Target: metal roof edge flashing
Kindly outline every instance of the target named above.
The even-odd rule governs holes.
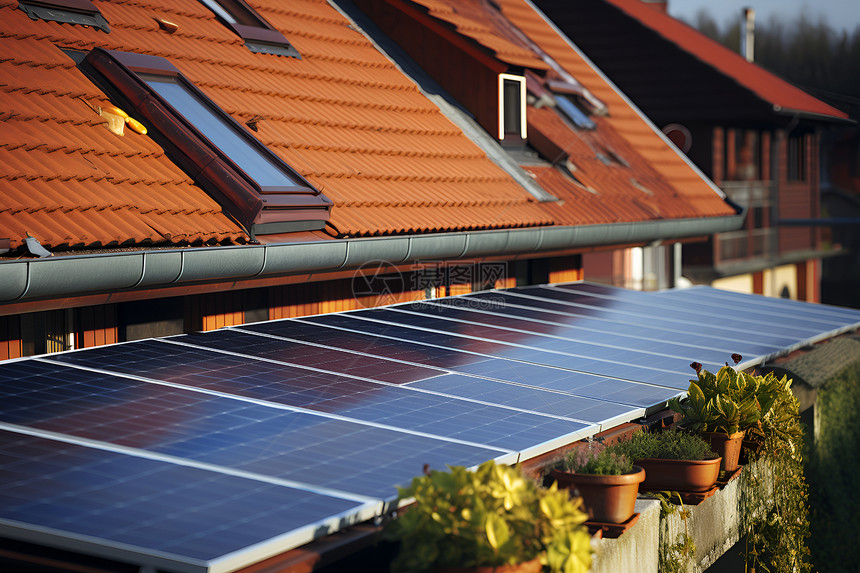
[[[268,278],[313,272],[322,273],[353,269],[372,262],[383,262],[396,265],[421,261],[444,261],[499,256],[534,256],[571,249],[700,236],[740,229],[744,214],[722,217],[618,223],[602,225],[537,227],[439,234],[398,236],[312,242],[97,254],[0,262],[0,304],[118,291],[142,290],[200,283]]]

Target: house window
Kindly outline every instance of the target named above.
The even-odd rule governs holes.
[[[332,203],[191,83],[167,60],[161,57],[105,50],[97,48],[86,55],[79,65],[117,104],[149,127],[151,135],[165,150],[169,157],[253,235],[322,229],[329,217]]]
[[[787,177],[789,181],[802,181],[806,180],[806,172],[805,165],[806,149],[805,140],[803,136],[793,137],[788,138],[787,147]]]
[[[98,9],[88,0],[26,0],[18,2],[18,8],[25,12],[33,20],[43,20],[94,27],[109,34],[110,30],[107,22]]]
[[[526,81],[524,77],[510,74],[499,74],[499,139],[503,140],[507,137],[514,137],[522,139],[527,139],[526,118]]]
[[[557,106],[568,119],[577,127],[584,129],[592,130],[596,128],[596,124],[576,105],[570,96],[563,94],[556,94],[555,98]]]
[[[253,52],[287,56],[301,59],[300,55],[284,36],[270,24],[243,0],[199,0],[213,12],[220,22],[232,30],[245,41],[246,47]]]

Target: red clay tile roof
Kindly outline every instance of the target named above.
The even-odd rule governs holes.
[[[562,207],[566,214],[555,215],[562,223],[571,224],[580,216],[592,219],[597,212],[613,213],[613,220],[637,220],[636,211],[640,212],[638,219],[703,217],[733,215],[734,211],[717,193],[714,188],[629,105],[626,99],[609,84],[600,73],[524,0],[498,0],[502,13],[534,43],[608,106],[610,115],[595,119],[598,128],[594,134],[564,129],[554,112],[531,110],[528,119],[541,129],[553,134],[559,145],[572,150],[572,159],[582,171],[577,177],[587,180],[598,191],[604,208],[589,214],[585,208],[579,213],[575,204]],[[582,141],[590,141],[589,145],[595,149],[601,145],[617,154],[629,164],[627,168],[595,162],[590,148],[583,153]],[[531,170],[547,190],[562,197],[559,177],[550,178],[545,170]],[[581,196],[581,189],[572,184],[569,192],[573,198]],[[634,198],[633,206],[628,202]]]
[[[658,12],[639,0],[605,0],[649,28],[750,90],[766,101],[785,110],[797,111],[845,119],[850,116],[832,107],[752,63],[747,62],[745,58],[684,23],[664,13]]]
[[[545,225],[553,222],[540,205],[432,105],[409,80],[324,0],[297,0],[288,4],[271,0],[250,3],[301,52],[302,59],[252,53],[197,0],[95,2],[111,26],[110,34],[82,26],[30,20],[13,2],[0,0],[0,233],[18,246],[28,230],[49,248],[243,240],[241,229],[223,214],[217,204],[171,163],[152,139],[129,132],[123,137],[113,136],[83,100],[94,106],[106,104],[105,97],[58,48],[87,51],[95,46],[167,57],[177,68],[240,123],[260,114],[258,138],[335,202],[331,222],[342,232],[352,236]],[[159,29],[156,18],[163,18],[179,26],[173,35]]]
[[[496,17],[495,11],[490,11],[482,2],[449,2],[445,0],[409,0],[414,3],[425,7],[430,15],[454,26],[457,32],[487,49],[500,61],[510,65],[542,70],[548,69],[547,65],[520,41],[511,35],[502,19]]]
[[[498,0],[502,13],[511,22],[506,26],[494,25],[492,32],[508,39],[522,33],[610,107],[608,117],[594,118],[598,128],[593,131],[574,129],[562,119],[553,108],[528,106],[529,142],[549,160],[562,163],[569,158],[573,173],[555,167],[523,165],[544,189],[559,198],[559,202],[542,205],[558,224],[569,225],[640,221],[667,218],[688,218],[731,215],[735,212],[702,177],[603,79],[601,75],[523,0]],[[433,0],[433,6],[444,5],[479,22],[494,22],[500,15],[484,3],[473,0]],[[611,160],[615,153],[622,161]]]

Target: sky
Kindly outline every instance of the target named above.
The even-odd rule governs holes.
[[[820,15],[824,16],[828,24],[838,31],[847,30],[850,34],[860,23],[860,0],[712,0],[668,0],[669,12],[672,16],[694,23],[697,12],[702,8],[706,9],[722,28],[730,18],[739,18],[744,7],[754,8],[756,15],[756,23],[766,23],[772,14],[780,15],[785,23],[793,21],[804,11],[817,23]]]

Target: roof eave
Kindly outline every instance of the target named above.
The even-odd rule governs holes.
[[[853,125],[857,123],[856,121],[847,116],[843,117],[836,116],[814,112],[807,111],[788,108],[785,108],[777,104],[772,104],[773,113],[783,116],[795,117],[802,119],[846,125]]]
[[[56,299],[107,292],[146,290],[230,281],[264,279],[308,273],[320,275],[357,269],[367,263],[385,261],[394,266],[425,261],[471,260],[490,257],[531,257],[574,249],[680,239],[736,230],[742,226],[744,213],[729,216],[659,220],[580,226],[557,226],[357,239],[208,248],[128,252],[0,262],[0,316],[4,304]]]

